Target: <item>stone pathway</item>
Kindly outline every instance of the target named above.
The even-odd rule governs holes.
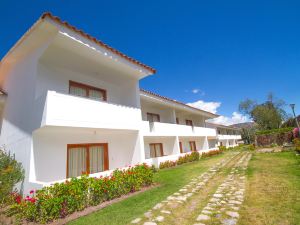
[[[238,212],[242,204],[244,199],[245,185],[245,171],[247,168],[248,163],[251,157],[251,153],[245,153],[240,159],[231,170],[231,171],[221,185],[219,185],[215,193],[213,194],[208,203],[197,217],[194,225],[216,224],[233,225],[237,224],[239,216]]]
[[[202,173],[199,177],[193,179],[186,185],[176,192],[169,196],[164,200],[156,205],[150,210],[144,213],[144,217],[134,219],[130,224],[134,224],[155,225],[164,222],[166,216],[172,216],[172,209],[179,207],[187,201],[188,199],[197,194],[200,190],[205,188],[207,183],[223,168],[235,157],[240,153],[234,151],[230,157],[222,160],[218,163],[212,167],[206,172]],[[211,208],[206,208],[205,210],[198,219],[210,219],[211,211],[208,210]],[[218,199],[218,196],[221,197],[221,194],[217,193],[214,199]]]

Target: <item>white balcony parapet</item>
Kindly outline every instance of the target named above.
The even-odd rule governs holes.
[[[229,140],[227,139],[232,140],[234,139],[235,140],[240,140],[241,139],[241,135],[219,135],[221,134],[217,135],[217,138],[220,140]]]
[[[148,121],[143,121],[142,124],[142,129],[143,135],[148,136],[212,136],[212,137],[216,136],[216,132],[215,129],[202,127],[194,127],[185,125],[173,124],[169,123],[153,122],[149,123]]]
[[[141,121],[141,109],[108,103],[71,95],[58,93],[54,91],[48,91],[47,95],[46,104],[44,111],[42,126],[61,126],[76,127],[97,128],[118,129],[139,130]]]
[[[181,156],[183,156],[187,154],[191,154],[193,152],[188,152],[184,153],[176,154],[164,156],[154,158],[150,158],[146,159],[145,160],[144,162],[149,165],[154,165],[155,167],[159,167],[160,163],[167,161],[175,161]],[[211,149],[200,150],[198,151],[200,154],[215,150],[219,149],[217,148],[209,148]]]

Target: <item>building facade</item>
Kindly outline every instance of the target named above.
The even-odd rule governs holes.
[[[58,18],[46,13],[33,25],[6,55],[0,63],[0,86],[2,90],[0,97],[1,130],[0,143],[3,149],[14,154],[17,160],[21,162],[25,170],[25,180],[22,188],[26,191],[33,188],[38,188],[58,182],[87,173],[92,176],[107,175],[115,169],[144,162],[158,166],[160,162],[167,160],[175,160],[181,155],[194,151],[209,151],[217,148],[219,138],[216,127],[206,127],[206,120],[219,116],[158,95],[139,88],[139,80],[156,73],[154,69],[131,58],[88,35]]]

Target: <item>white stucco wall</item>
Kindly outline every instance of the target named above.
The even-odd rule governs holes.
[[[153,105],[149,105],[144,102],[146,101],[142,101],[141,103],[142,117],[142,118],[145,122],[147,119],[147,113],[152,113],[159,114],[160,116],[160,122],[165,123],[171,123],[175,124],[176,123],[176,119],[174,115],[174,110],[171,108],[166,108],[168,107],[163,108]]]
[[[150,158],[150,143],[162,143],[163,145],[163,149],[164,155],[168,155],[177,154],[180,152],[179,149],[178,142],[176,142],[176,137],[144,137],[144,147],[145,157],[146,159]]]
[[[143,160],[140,138],[138,132],[119,131],[98,129],[68,128],[52,128],[44,128],[34,132],[33,141],[33,159],[31,162],[31,171],[33,175],[30,181],[33,182],[37,181],[40,182],[49,182],[66,178],[67,146],[69,144],[92,143],[108,143],[109,167],[110,170],[135,164]]]
[[[104,68],[103,70],[103,74],[92,74],[88,72],[82,73],[76,71],[72,71],[67,69],[59,68],[47,63],[44,58],[44,60],[38,64],[37,78],[37,82],[35,96],[37,98],[45,95],[48,90],[56,91],[60,93],[69,94],[69,82],[70,80],[92,86],[103,89],[107,91],[107,102],[117,104],[140,108],[139,94],[138,90],[139,90],[138,80],[133,78],[127,77],[123,77],[123,74],[118,75],[116,74],[111,75],[112,72],[108,73]]]
[[[190,152],[190,147],[189,142],[191,141],[195,141],[196,145],[196,147],[197,151],[206,150],[209,148],[208,143],[207,137],[179,137],[179,141],[182,143],[183,151],[184,152]]]

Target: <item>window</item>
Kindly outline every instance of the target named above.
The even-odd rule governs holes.
[[[179,118],[176,118],[176,124],[179,124]]]
[[[183,149],[182,142],[179,142],[180,152],[181,153],[183,153]]]
[[[89,174],[101,172],[109,169],[108,160],[108,144],[103,143],[101,144],[71,144],[67,146],[67,178],[80,176],[83,174]]]
[[[192,151],[197,151],[196,146],[196,142],[194,141],[189,141],[190,149]]]
[[[151,143],[150,146],[150,158],[160,157],[163,156],[163,147],[162,143]]]
[[[69,94],[78,96],[90,98],[90,99],[106,101],[107,100],[106,91],[107,90],[105,90],[87,85],[71,81],[69,83]]]
[[[160,118],[159,114],[149,113],[147,113],[147,120],[150,122],[160,122]]]
[[[191,126],[193,126],[193,121],[191,120],[186,120],[186,125]]]

